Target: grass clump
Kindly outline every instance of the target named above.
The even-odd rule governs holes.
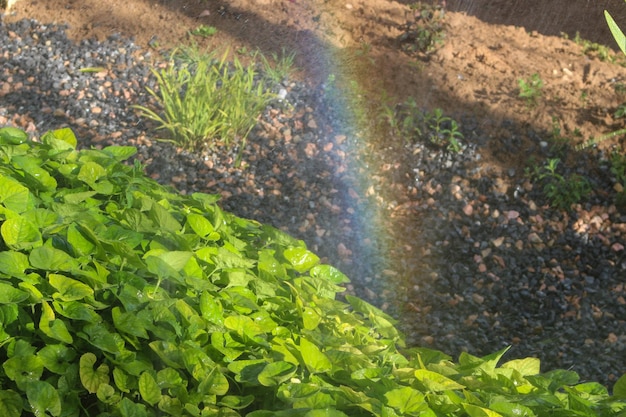
[[[161,140],[170,141],[185,149],[195,150],[220,143],[228,147],[239,146],[241,153],[250,130],[255,126],[262,111],[273,97],[257,74],[253,66],[245,66],[236,58],[229,64],[226,52],[220,60],[215,60],[212,54],[201,53],[195,47],[176,52],[166,68],[159,71],[152,71],[157,81],[158,89],[146,89],[156,100],[160,109],[155,110],[142,106],[136,106],[141,115],[156,122],[159,130],[166,130],[170,136]]]
[[[113,417],[202,416],[252,417],[541,416],[548,415],[617,416],[626,411],[626,377],[616,383],[612,397],[602,385],[592,382],[580,383],[574,371],[557,371],[541,374],[538,358],[508,360],[498,367],[506,350],[480,358],[463,352],[456,363],[441,352],[419,348],[405,349],[402,337],[387,314],[356,297],[336,298],[347,278],[335,268],[324,264],[300,242],[275,229],[225,213],[216,204],[218,197],[204,194],[180,195],[144,176],[139,165],[123,164],[137,151],[131,147],[107,147],[101,150],[75,150],[77,140],[68,128],[44,134],[41,143],[29,142],[25,132],[12,128],[0,129],[0,399],[2,417],[39,416]]]
[[[271,61],[264,55],[260,53],[257,54],[261,62],[262,72],[267,79],[276,84],[282,84],[289,76],[294,68],[295,53],[287,53],[285,49],[282,49],[280,57],[277,53],[272,53],[272,57]]]

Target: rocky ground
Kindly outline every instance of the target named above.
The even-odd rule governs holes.
[[[350,290],[397,316],[409,343],[436,348],[455,356],[463,349],[479,356],[512,345],[509,357],[540,356],[544,369],[572,368],[583,377],[610,385],[625,371],[626,327],[626,210],[615,201],[620,187],[608,161],[612,150],[623,150],[620,136],[604,142],[596,149],[576,152],[575,145],[624,126],[614,112],[624,98],[620,93],[624,67],[598,59],[598,54],[557,34],[558,18],[545,26],[515,2],[503,2],[497,11],[484,2],[450,2],[446,13],[445,40],[433,54],[417,56],[404,53],[401,38],[414,14],[404,2],[231,1],[75,1],[22,0],[3,19],[0,29],[0,125],[20,125],[36,137],[48,129],[72,126],[85,147],[112,144],[134,144],[149,175],[184,192],[201,191],[221,194],[223,206],[234,213],[277,226],[306,241],[311,248],[352,277]],[[244,60],[256,47],[267,55],[294,50],[299,71],[273,89],[286,89],[287,97],[268,106],[243,151],[245,165],[235,169],[232,151],[187,152],[154,140],[155,132],[130,106],[134,104],[152,105],[144,87],[155,85],[148,68],[163,59],[166,48],[193,39],[212,49],[229,45]],[[459,154],[423,141],[407,141],[366,121],[377,117],[365,103],[379,102],[383,90],[398,103],[412,96],[421,109],[441,108],[456,119],[464,136]],[[542,191],[547,183],[524,175],[553,158],[564,160],[558,172],[568,178],[577,173],[590,182],[591,195],[567,209],[557,209]],[[603,30],[588,30],[603,25],[597,3],[581,2],[559,22],[572,39],[579,23],[584,37],[609,43]],[[541,96],[532,107],[519,96],[518,80],[536,73],[545,81]],[[218,34],[205,40],[189,36],[188,31],[203,24],[216,26]],[[543,17],[558,9],[544,6],[533,9]],[[357,89],[345,90],[346,80],[355,80]],[[99,72],[80,71],[89,67],[103,67]],[[52,25],[67,21],[69,29]]]

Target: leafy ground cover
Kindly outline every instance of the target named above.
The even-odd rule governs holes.
[[[505,350],[481,358],[462,353],[457,363],[441,352],[420,348],[404,349],[403,338],[388,315],[357,297],[336,298],[347,278],[333,267],[323,264],[304,244],[275,229],[228,214],[215,205],[218,197],[200,193],[183,196],[146,178],[139,164],[123,164],[136,153],[133,147],[110,146],[100,150],[76,150],[76,138],[69,128],[44,134],[41,143],[31,142],[25,132],[12,127],[0,129],[0,362],[0,414],[7,417],[26,415],[47,416],[310,416],[602,416],[623,415],[626,408],[626,378],[619,379],[612,396],[597,382],[580,383],[575,372],[559,370],[540,375],[538,358],[512,360],[499,365]]]

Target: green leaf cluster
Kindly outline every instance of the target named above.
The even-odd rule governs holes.
[[[591,186],[586,178],[580,175],[575,173],[565,176],[556,171],[560,163],[560,158],[553,158],[548,160],[544,166],[536,169],[533,175],[542,188],[543,192],[553,207],[563,210],[569,210],[573,204],[577,204],[587,197],[591,192]]]
[[[124,164],[136,151],[128,147],[108,147],[101,150],[76,150],[76,137],[66,128],[46,134],[40,143],[29,142],[25,133],[6,127],[0,133],[0,416],[11,417],[26,415],[51,416],[147,417],[152,416],[279,416],[333,417],[354,416],[617,416],[626,413],[626,379],[618,381],[613,397],[598,383],[578,383],[577,374],[564,370],[541,375],[537,359],[514,360],[497,367],[503,351],[481,359],[464,353],[456,364],[442,353],[425,349],[403,349],[403,340],[388,315],[360,299],[346,295],[344,302],[336,298],[347,278],[335,268],[324,264],[300,242],[270,227],[225,213],[216,205],[217,197],[205,194],[179,195],[144,176],[139,165]]]

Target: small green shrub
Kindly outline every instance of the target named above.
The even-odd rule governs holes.
[[[183,50],[173,58],[167,67],[160,71],[152,70],[158,84],[157,91],[148,88],[148,92],[156,99],[161,109],[156,111],[143,106],[134,106],[139,110],[141,115],[158,123],[158,129],[168,131],[171,138],[164,138],[183,148],[196,150],[204,146],[212,146],[218,141],[227,146],[239,145],[241,151],[245,145],[247,136],[256,123],[262,111],[274,96],[266,90],[265,84],[259,80],[253,66],[245,66],[235,58],[231,66],[226,60],[227,53],[218,61],[214,60],[212,55],[200,53],[197,49],[192,48]]]
[[[544,84],[538,73],[533,73],[530,78],[526,79],[518,79],[519,93],[519,97],[524,99],[529,107],[534,107],[537,103],[542,94],[542,89]]]
[[[444,25],[445,9],[439,2],[431,3],[420,1],[410,5],[409,7],[412,17],[404,27],[402,35],[399,38],[402,50],[412,55],[426,56],[434,52],[443,42],[445,38]]]
[[[403,340],[389,316],[358,298],[346,296],[346,303],[335,299],[347,278],[333,267],[319,263],[319,259],[300,242],[275,229],[225,213],[215,204],[218,197],[199,193],[188,196],[177,194],[144,176],[138,163],[131,166],[122,163],[137,151],[130,147],[108,147],[101,150],[75,150],[77,141],[70,129],[62,129],[43,135],[41,143],[29,142],[25,133],[12,127],[0,129],[0,412],[3,417],[36,416],[118,417],[201,416],[253,417],[480,416],[616,416],[626,411],[626,378],[621,378],[614,387],[614,398],[599,383],[578,383],[578,376],[569,370],[539,374],[539,359],[513,359],[497,367],[505,351],[479,358],[463,352],[456,364],[443,353],[421,348],[403,349]]]
[[[591,193],[591,187],[587,179],[577,174],[572,174],[566,177],[558,172],[557,169],[560,162],[559,158],[549,159],[543,167],[536,169],[534,176],[535,180],[541,185],[544,194],[555,208],[566,210],[570,208],[572,204],[578,203],[585,198]]]
[[[429,144],[446,149],[452,152],[459,152],[461,148],[460,140],[463,140],[463,135],[460,131],[457,122],[451,118],[443,115],[443,111],[438,107],[431,113],[420,109],[413,98],[409,98],[403,103],[397,106],[393,107],[386,104],[382,106],[380,117],[382,121],[389,129],[393,135],[399,136],[410,144],[422,140],[426,140]]]

